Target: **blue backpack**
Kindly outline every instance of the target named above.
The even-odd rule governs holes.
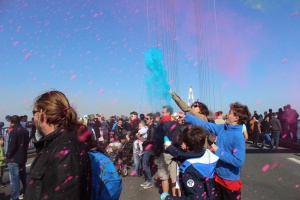
[[[122,188],[122,179],[120,178],[118,173],[113,163],[108,157],[101,153],[97,151],[90,151],[88,152],[91,164],[92,174],[92,184],[91,199],[94,200],[118,200],[121,194]]]

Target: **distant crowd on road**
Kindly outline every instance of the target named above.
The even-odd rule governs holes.
[[[241,199],[242,182],[240,178],[240,169],[244,166],[246,148],[245,141],[252,140],[254,147],[261,141],[261,150],[267,142],[271,149],[278,149],[279,139],[287,139],[296,143],[299,113],[288,105],[274,113],[271,109],[262,116],[255,111],[252,116],[247,106],[237,102],[230,104],[228,113],[224,115],[222,111],[216,112],[213,119],[209,118],[209,110],[203,102],[196,101],[189,106],[174,92],[170,90],[170,95],[181,110],[174,114],[173,108],[168,105],[163,106],[161,112],[143,114],[139,114],[135,111],[130,112],[128,116],[112,116],[108,118],[101,114],[92,114],[78,117],[76,111],[71,107],[67,98],[64,94],[58,91],[49,91],[37,97],[34,104],[32,121],[27,122],[27,116],[11,115],[6,118],[10,125],[0,137],[0,187],[6,187],[2,180],[4,167],[8,166],[11,189],[10,199],[119,199],[122,188],[122,181],[114,175],[114,183],[108,180],[104,180],[103,172],[110,171],[111,174],[118,172],[125,176],[127,170],[132,162],[130,176],[145,176],[145,182],[140,184],[142,188],[147,189],[154,187],[153,180],[153,168],[157,168],[157,177],[161,182],[160,186],[162,190],[161,199]],[[26,175],[27,150],[29,145],[34,145],[36,152],[36,157],[32,164],[28,179]],[[109,159],[114,165],[106,165]],[[23,186],[21,191],[19,178]],[[1,129],[4,123],[0,122]]]
[[[263,116],[255,111],[253,115],[250,120],[246,123],[247,128],[252,136],[253,146],[258,146],[257,144],[260,138],[262,138],[262,144],[260,147],[262,150],[266,141],[270,144],[270,148],[273,149],[273,147],[278,150],[279,139],[283,139],[288,140],[291,142],[296,143],[297,141],[298,121],[299,115],[297,111],[291,108],[289,104],[280,109],[279,107],[278,112],[273,112],[272,109],[269,109],[269,112],[265,111]]]

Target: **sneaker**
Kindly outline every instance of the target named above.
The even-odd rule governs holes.
[[[150,182],[148,182],[146,186],[142,187],[145,189],[148,189],[153,187],[153,184]]]
[[[140,186],[144,187],[147,186],[148,182],[146,180],[146,182],[141,184]]]
[[[20,196],[19,194],[19,198],[20,200],[24,199],[24,197],[22,193]]]

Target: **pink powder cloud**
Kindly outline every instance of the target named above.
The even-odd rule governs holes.
[[[187,53],[188,58],[192,58],[190,66],[194,65],[205,58],[204,62],[216,70],[220,69],[220,73],[228,77],[233,81],[238,81],[242,83],[248,82],[249,63],[255,56],[259,55],[261,45],[270,42],[266,37],[266,33],[262,32],[263,26],[259,23],[254,23],[252,20],[242,16],[237,16],[237,14],[228,10],[223,10],[219,12],[217,17],[218,37],[218,41],[216,34],[213,9],[210,11],[201,11],[202,13],[197,17],[206,16],[206,19],[211,19],[206,28],[205,32],[201,28],[196,29],[194,20],[195,16],[194,12],[181,12],[182,14],[176,23],[177,29],[186,31],[178,32],[178,47]],[[198,41],[207,43],[197,46],[197,37],[204,35],[205,34],[206,38]],[[177,1],[176,8],[179,12],[181,6]],[[203,52],[207,52],[207,55],[202,56]],[[210,54],[217,54],[218,51],[218,55],[211,56]]]
[[[78,77],[76,75],[72,75],[74,76],[71,76],[70,80],[74,80]]]
[[[287,61],[286,57],[285,59],[284,59],[280,62],[285,63],[287,62]]]
[[[25,57],[25,59],[29,59],[31,56],[30,52],[29,55],[28,53]]]

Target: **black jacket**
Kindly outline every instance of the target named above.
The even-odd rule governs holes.
[[[147,136],[146,140],[142,143],[143,148],[145,149],[146,146],[150,144],[153,144],[154,140],[154,137],[156,126],[153,122],[152,125],[148,126]]]
[[[154,139],[154,143],[153,150],[156,157],[157,157],[162,153],[164,152],[164,136],[166,136],[169,138],[173,145],[177,146],[175,147],[180,147],[182,142],[181,134],[182,132],[188,125],[182,125],[175,121],[168,121],[160,123],[155,132]]]
[[[20,123],[13,125],[12,130],[9,134],[8,147],[6,155],[8,163],[9,162],[10,163],[25,164],[27,161],[27,153],[29,142],[29,132],[26,128],[22,127]]]
[[[264,133],[271,133],[271,126],[270,122],[264,120],[262,123],[262,127],[261,131]]]
[[[121,139],[126,139],[127,131],[125,125],[119,126],[117,125],[114,131],[114,135],[118,137],[119,141]]]
[[[138,133],[139,129],[139,124],[140,120],[138,118],[134,119],[134,120],[130,122],[130,134],[129,136],[132,141],[137,139],[136,134]]]
[[[31,166],[30,174],[25,194],[24,199],[29,200],[46,199],[51,200],[64,199],[81,200],[90,199],[91,177],[91,171],[89,157],[84,145],[84,144],[78,141],[76,132],[68,132],[63,129],[58,129],[43,138],[35,144],[37,154]]]

